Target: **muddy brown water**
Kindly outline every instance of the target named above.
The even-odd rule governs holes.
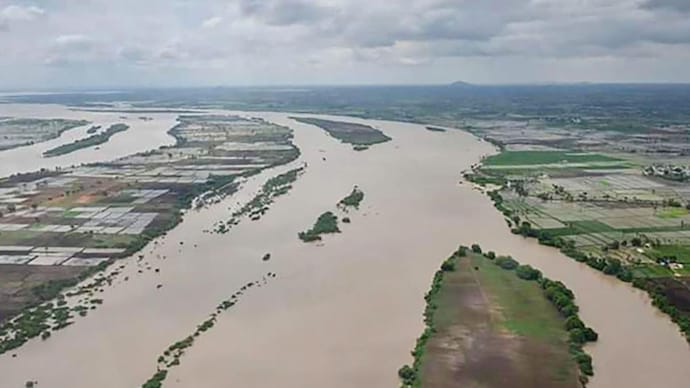
[[[646,295],[535,242],[512,235],[487,197],[466,183],[459,184],[461,172],[494,148],[462,131],[429,132],[420,125],[341,118],[348,121],[369,123],[381,129],[394,140],[359,153],[312,126],[293,122],[286,114],[265,113],[260,116],[295,128],[295,141],[302,151],[300,161],[269,171],[249,179],[237,195],[207,209],[189,212],[179,226],[144,250],[144,261],[161,270],[139,273],[135,257],[121,261],[127,265],[116,284],[99,295],[105,304],[45,341],[33,340],[13,353],[0,356],[0,386],[21,388],[27,380],[37,380],[43,387],[138,387],[154,373],[158,356],[171,344],[191,334],[219,302],[247,283],[271,271],[279,274],[268,285],[250,290],[235,307],[222,314],[214,327],[200,336],[169,374],[165,387],[397,387],[396,370],[411,360],[410,351],[422,330],[423,296],[442,260],[460,244],[480,243],[487,249],[516,256],[520,261],[538,267],[550,278],[562,280],[575,292],[583,319],[600,333],[600,342],[587,348],[594,359],[596,374],[589,387],[686,387],[690,378],[690,349],[671,321],[651,306]],[[307,161],[308,168],[287,196],[279,197],[259,222],[244,221],[225,235],[202,233],[217,220],[227,219],[238,203],[248,201],[266,178]],[[326,237],[323,244],[306,244],[297,239],[297,233],[311,226],[319,214],[330,209],[357,184],[366,192],[362,208],[349,214],[352,224],[341,224],[343,233]],[[271,253],[270,261],[261,261],[265,253]]]
[[[65,131],[59,137],[46,141],[2,151],[0,151],[0,178],[16,173],[31,172],[43,168],[52,169],[58,167],[66,167],[88,163],[110,161],[131,154],[156,149],[161,146],[175,144],[175,139],[166,132],[176,124],[177,115],[170,113],[131,113],[83,111],[72,109],[62,105],[42,104],[0,104],[0,116],[7,116],[17,118],[32,118],[89,120],[90,124]],[[116,123],[123,123],[131,126],[127,131],[115,134],[107,142],[95,147],[84,148],[68,154],[47,158],[43,157],[43,152],[60,145],[69,143],[88,136],[87,131],[92,125],[99,125],[104,129]],[[154,120],[141,120],[142,115]]]

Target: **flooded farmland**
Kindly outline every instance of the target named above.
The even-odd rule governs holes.
[[[71,109],[61,105],[41,105],[41,110],[30,104],[0,104],[0,116],[8,116],[16,118],[38,118],[49,119],[56,118],[82,120],[89,120],[90,124],[65,131],[57,138],[0,152],[0,176],[4,177],[16,173],[30,172],[43,168],[67,167],[84,163],[108,161],[134,153],[156,149],[161,146],[175,144],[175,139],[166,132],[176,124],[177,115],[170,113],[125,113],[101,111],[95,112]],[[117,123],[128,124],[130,133],[122,133],[114,136],[107,142],[97,147],[92,147],[56,157],[46,158],[42,156],[44,152],[59,145],[66,144],[88,136],[87,131],[93,124],[104,128]]]
[[[484,248],[511,255],[542,270],[550,278],[562,281],[575,292],[582,319],[599,332],[600,341],[587,349],[594,359],[595,375],[589,387],[683,387],[690,381],[690,349],[669,319],[656,311],[645,294],[561,255],[558,251],[511,234],[499,212],[495,211],[489,199],[466,183],[459,183],[462,172],[494,148],[461,131],[429,132],[421,125],[346,118],[331,118],[372,125],[394,139],[358,153],[317,128],[290,120],[287,114],[251,114],[295,129],[295,143],[303,153],[296,162],[250,177],[237,194],[209,208],[188,212],[179,226],[144,249],[141,261],[136,257],[121,260],[125,267],[115,284],[101,292],[104,305],[45,341],[33,340],[18,350],[0,356],[2,386],[21,387],[30,380],[48,387],[136,387],[148,379],[156,370],[156,359],[170,344],[189,334],[219,303],[244,284],[270,271],[278,274],[276,279],[244,296],[239,304],[219,317],[214,328],[197,339],[166,379],[166,386],[191,387],[205,386],[288,387],[398,387],[397,368],[411,360],[409,353],[422,329],[423,295],[442,260],[460,244],[480,243]],[[204,233],[218,221],[227,220],[240,203],[246,203],[269,177],[304,163],[308,166],[288,195],[279,197],[259,222],[244,220],[227,234]],[[326,236],[322,243],[304,244],[296,234],[310,226],[320,213],[335,209],[336,203],[356,185],[367,194],[359,210],[350,212],[351,224],[342,225],[340,234]],[[117,143],[118,135],[111,139],[113,151],[92,157],[82,150],[68,156],[75,160],[49,159],[49,163],[79,163],[116,157],[173,142],[165,132],[175,123],[174,114],[138,124],[153,126],[147,144],[130,132],[131,143]],[[44,166],[40,153],[84,128],[66,132],[57,143],[47,142],[0,153],[1,175]],[[19,160],[10,153],[22,151],[27,159]],[[139,272],[144,264],[161,270]],[[102,122],[119,121],[117,113]],[[34,148],[38,159],[31,159],[28,150]],[[272,254],[269,262],[261,259],[266,253]],[[91,119],[80,112],[73,117]]]

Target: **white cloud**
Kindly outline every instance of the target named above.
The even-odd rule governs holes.
[[[202,22],[202,27],[205,28],[212,28],[216,26],[222,22],[224,18],[220,17],[214,17],[207,19]]]
[[[64,35],[61,35],[55,38],[55,43],[59,46],[64,47],[79,48],[88,47],[93,44],[93,40],[85,35],[79,34],[68,34]]]
[[[0,20],[9,21],[28,21],[33,20],[37,17],[42,15],[46,12],[41,8],[33,6],[8,5],[0,11]]]

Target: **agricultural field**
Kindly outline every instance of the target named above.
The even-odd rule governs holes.
[[[486,167],[501,166],[562,164],[579,163],[616,162],[622,161],[619,159],[595,153],[586,153],[559,151],[506,151],[486,158],[483,163]]]
[[[58,137],[64,132],[71,129],[89,124],[89,121],[79,120],[57,119],[28,119],[8,118],[0,118],[0,150],[5,150],[17,147],[41,142],[53,139]]]
[[[593,169],[592,164],[605,163],[609,157],[604,153],[598,154],[548,150],[544,151],[508,151],[485,159],[486,166],[478,166],[466,177],[478,184],[494,183],[498,189],[491,194],[497,206],[504,214],[514,233],[536,238],[542,243],[559,247],[564,253],[597,269],[643,288],[660,300],[657,304],[668,313],[677,315],[673,320],[690,319],[690,200],[688,183],[644,174],[644,165],[655,158],[651,155],[627,159],[622,153],[615,156],[616,163],[627,164],[625,169]],[[553,169],[554,163],[573,160],[572,155],[579,155],[582,166],[572,164],[566,169]],[[688,324],[678,321],[683,331]]]
[[[581,373],[570,349],[577,349],[578,345],[569,344],[569,333],[566,329],[565,318],[547,298],[538,281],[538,270],[523,268],[535,282],[516,275],[517,263],[508,258],[489,258],[466,249],[465,256],[459,257],[457,253],[444,263],[427,298],[427,322],[430,328],[418,343],[415,373],[403,368],[401,374],[411,376],[403,386],[440,387],[475,386],[488,387],[580,387]],[[506,262],[515,263],[509,266]]]
[[[10,276],[0,289],[3,306],[13,306],[3,314],[10,315],[24,306],[41,300],[31,290],[47,282],[73,277],[86,269],[129,255],[142,247],[152,238],[165,232],[180,220],[180,210],[191,205],[194,198],[203,193],[213,192],[216,197],[232,193],[236,187],[235,178],[253,174],[267,167],[286,163],[296,158],[300,153],[292,143],[292,133],[290,129],[261,121],[230,116],[182,116],[179,125],[170,131],[178,139],[175,146],[126,157],[115,161],[53,171],[45,171],[14,176],[0,180],[0,280]],[[63,266],[65,270],[45,270]],[[195,205],[203,206],[203,201]]]

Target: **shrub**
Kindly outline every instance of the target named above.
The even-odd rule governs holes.
[[[529,280],[536,280],[541,278],[541,271],[537,270],[529,265],[521,265],[516,268],[516,275],[522,279]]]
[[[500,256],[495,259],[494,263],[504,269],[508,270],[512,270],[518,267],[518,262],[516,261],[512,258],[508,256]]]
[[[413,368],[408,365],[405,365],[398,370],[398,375],[405,385],[412,385],[415,379],[416,374]]]

